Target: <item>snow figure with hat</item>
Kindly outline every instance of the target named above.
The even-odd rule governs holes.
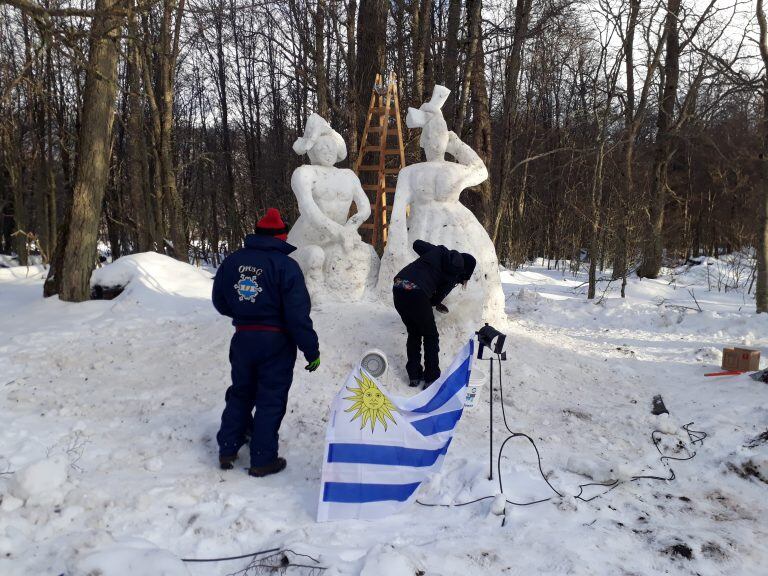
[[[336,168],[334,164],[346,158],[347,150],[342,137],[320,116],[314,113],[307,120],[304,135],[296,140],[292,148],[298,155],[307,154],[312,164],[299,166],[292,174],[291,185],[297,200],[300,214],[287,239],[298,248],[294,256],[299,263],[306,277],[307,285],[314,303],[327,296],[338,301],[360,300],[367,289],[375,286],[378,270],[379,260],[372,246],[362,242],[357,229],[371,214],[370,204],[358,178],[352,170]],[[357,212],[348,218],[353,201]]]
[[[501,317],[504,312],[504,299],[495,248],[485,229],[468,208],[460,202],[460,194],[466,188],[478,185],[488,179],[488,170],[478,155],[453,132],[448,130],[441,108],[451,91],[437,84],[430,100],[422,104],[419,109],[409,108],[405,123],[410,128],[421,128],[420,144],[427,161],[410,165],[399,172],[388,235],[388,242],[381,263],[378,288],[382,295],[391,289],[393,278],[399,270],[417,257],[411,246],[418,239],[434,245],[443,245],[460,252],[472,254],[477,260],[475,269],[464,293],[449,304],[454,320],[476,322],[482,319],[489,320]],[[456,161],[446,161],[445,154],[450,154]]]

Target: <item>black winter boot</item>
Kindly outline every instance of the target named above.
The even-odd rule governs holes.
[[[250,467],[248,471],[249,475],[255,477],[262,477],[277,473],[285,469],[287,463],[285,458],[279,457],[272,462],[264,466]]]
[[[220,469],[224,470],[229,470],[233,468],[234,463],[238,458],[237,454],[228,456],[222,455],[219,456]]]

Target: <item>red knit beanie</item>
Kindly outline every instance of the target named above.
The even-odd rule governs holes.
[[[269,208],[264,216],[258,222],[256,228],[256,234],[263,235],[272,236],[284,241],[287,240],[287,228],[282,219],[278,210],[274,208]]]

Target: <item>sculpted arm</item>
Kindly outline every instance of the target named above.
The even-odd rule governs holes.
[[[454,156],[458,163],[468,168],[462,182],[463,187],[469,187],[478,185],[483,182],[488,178],[488,170],[482,160],[472,148],[461,140],[452,130],[449,134],[449,143],[447,148],[447,152]]]
[[[353,200],[356,207],[356,213],[348,221],[346,225],[355,229],[356,229],[371,216],[371,208],[369,200],[363,189],[357,176],[350,170],[350,177],[354,184],[354,195]]]
[[[412,190],[410,182],[410,171],[406,168],[400,172],[398,177],[394,200],[389,227],[389,241],[391,242],[396,239],[399,243],[398,248],[404,254],[408,246],[407,216],[406,211],[412,199]]]

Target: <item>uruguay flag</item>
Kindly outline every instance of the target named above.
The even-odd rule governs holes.
[[[317,521],[346,519],[377,519],[401,510],[414,500],[419,486],[440,468],[453,436],[454,429],[462,414],[470,375],[474,347],[471,339],[461,350],[443,376],[427,389],[410,398],[391,396],[384,387],[358,365],[349,375],[346,382],[332,403],[326,438]]]

